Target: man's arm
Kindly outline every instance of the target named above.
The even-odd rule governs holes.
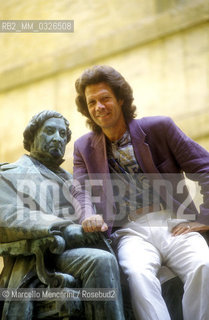
[[[188,178],[194,181],[198,182],[201,188],[201,193],[203,196],[203,202],[200,206],[200,214],[197,215],[197,221],[184,224],[180,224],[173,229],[173,234],[177,235],[194,231],[198,231],[203,232],[209,230],[209,153],[203,148],[198,144],[188,137],[175,125],[173,121],[169,118],[167,125],[166,137],[168,145],[174,156],[179,166],[185,173]]]
[[[90,196],[84,187],[85,185],[85,179],[89,178],[88,177],[88,174],[86,166],[82,156],[77,145],[77,143],[75,143],[74,148],[74,161],[73,174],[75,182],[74,183],[75,187],[74,192],[78,192],[76,198],[80,200],[79,201],[81,205],[80,224],[81,223],[83,228],[85,232],[106,231],[108,228],[107,224],[104,221],[102,215],[96,214],[96,213],[91,203],[91,206],[90,203],[91,201]]]
[[[209,230],[209,226],[204,224],[201,224],[197,222],[184,222],[179,224],[175,227],[172,230],[172,234],[175,236],[182,234],[185,234],[191,232],[198,232],[203,233]]]

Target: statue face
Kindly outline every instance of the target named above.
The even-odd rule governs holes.
[[[51,118],[47,120],[46,120],[42,126],[37,132],[32,146],[31,147],[31,151],[36,152],[42,153],[47,156],[51,156],[56,159],[60,159],[64,156],[66,144],[67,144],[67,132],[65,123],[63,119],[59,118]]]

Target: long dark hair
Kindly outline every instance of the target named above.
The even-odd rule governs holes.
[[[117,100],[121,99],[124,101],[122,107],[123,114],[126,121],[127,122],[133,119],[136,115],[135,110],[136,112],[136,107],[132,104],[134,99],[133,97],[133,93],[132,89],[128,83],[121,74],[112,67],[103,65],[103,66],[98,65],[84,71],[80,78],[76,79],[75,86],[77,93],[76,102],[78,111],[87,118],[87,123],[91,130],[98,133],[101,132],[101,128],[93,121],[89,113],[88,108],[86,101],[85,94],[85,88],[89,85],[104,82],[109,85],[115,95]]]

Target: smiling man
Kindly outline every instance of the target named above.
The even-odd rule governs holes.
[[[134,120],[136,108],[133,104],[133,95],[131,87],[119,72],[108,66],[95,66],[84,71],[75,84],[77,95],[76,101],[78,109],[87,119],[87,123],[92,131],[78,139],[75,143],[74,154],[74,176],[84,187],[91,186],[92,199],[95,203],[95,210],[80,219],[85,232],[104,231],[108,230],[117,253],[119,262],[128,279],[130,288],[133,307],[136,319],[145,320],[150,319],[167,320],[171,318],[161,294],[161,287],[157,275],[162,265],[167,265],[178,275],[184,284],[184,293],[182,303],[184,320],[192,320],[209,319],[208,299],[209,295],[209,287],[204,285],[209,282],[209,255],[207,243],[200,234],[209,230],[209,153],[184,134],[169,117],[157,116]],[[196,208],[188,193],[182,172],[189,178],[200,183],[204,203],[200,206],[200,213]],[[177,314],[176,319],[181,319]]]
[[[106,136],[114,141],[118,140],[120,137],[126,130],[126,125],[123,114],[121,111],[121,108],[123,103],[122,99],[117,100],[112,90],[108,84],[101,82],[103,83],[94,84],[87,86],[85,90],[86,100],[88,108],[89,113],[93,121],[101,128],[103,132]]]

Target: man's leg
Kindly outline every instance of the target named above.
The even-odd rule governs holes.
[[[123,308],[118,265],[114,256],[110,253],[104,250],[89,248],[79,248],[66,251],[57,258],[56,262],[56,266],[60,272],[71,274],[82,281],[82,288],[101,288],[116,289],[117,295],[116,299],[112,301],[95,301],[85,302],[85,315],[88,320],[96,319],[107,320],[124,320]]]
[[[159,281],[156,276],[161,264],[161,257],[159,251],[151,244],[138,236],[129,234],[121,237],[118,243],[118,256],[119,262],[124,272],[128,277],[130,291],[134,313],[137,320],[151,320],[155,319],[168,320],[170,317],[165,303],[161,294],[161,286]]]
[[[199,233],[193,232],[184,235],[174,236],[170,235],[170,240],[171,240],[168,251],[165,256],[167,259],[167,265],[171,267],[174,271],[181,278],[184,283],[184,292],[182,304],[183,304],[183,312],[184,320],[189,320],[193,319],[197,320],[204,319],[209,319],[209,310],[208,306],[209,290],[209,250],[207,244],[204,239]]]

